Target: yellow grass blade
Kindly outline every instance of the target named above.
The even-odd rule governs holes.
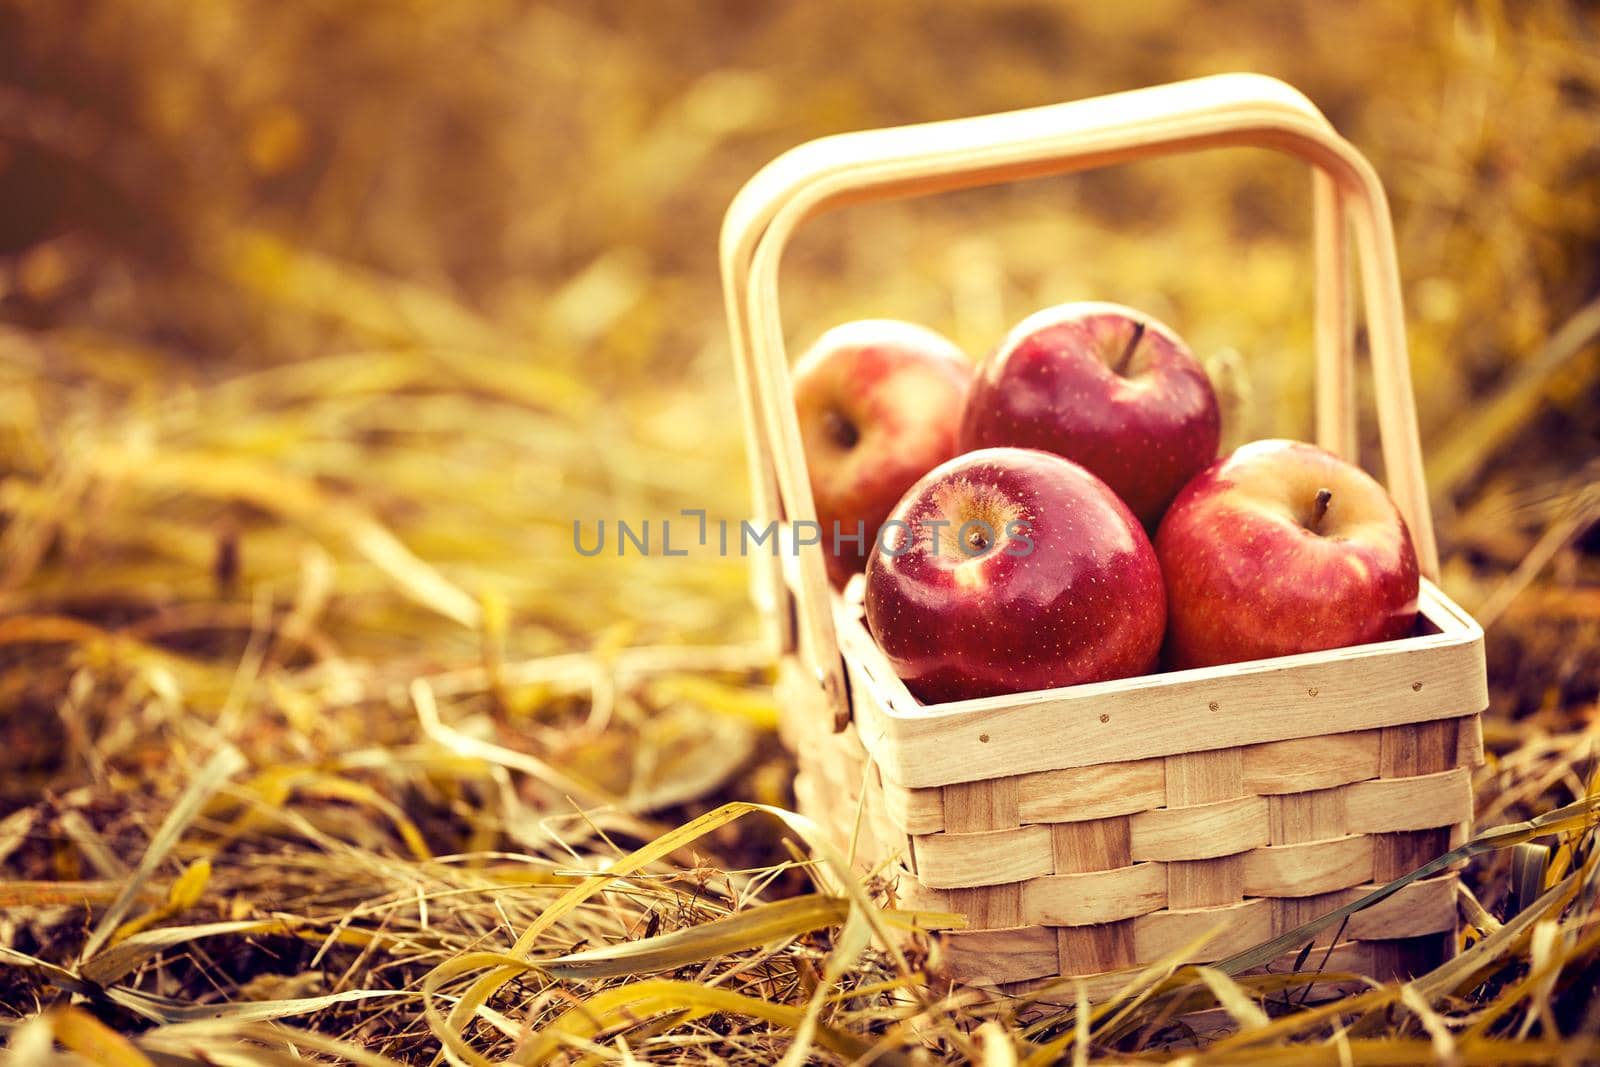
[[[721,919],[655,937],[545,959],[533,958],[527,962],[551,977],[567,980],[602,978],[631,974],[646,974],[713,959],[843,922],[850,911],[848,899],[810,895],[747,908]]]
[[[1243,1029],[1264,1025],[1269,1021],[1266,1012],[1236,983],[1227,975],[1216,969],[1202,966],[1195,969],[1200,978],[1216,997],[1219,1004],[1228,1011]]]
[[[194,906],[199,900],[209,879],[211,870],[209,861],[203,858],[189,865],[170,888],[165,901],[159,906],[122,924],[112,935],[108,942],[108,946],[113,946],[155,923],[180,913]]]
[[[148,880],[213,793],[245,765],[244,757],[233,746],[223,746],[209,759],[174,805],[152,839],[140,863],[117,898],[103,915],[81,953],[80,959],[90,961],[116,929]]]
[[[233,934],[264,933],[290,933],[291,925],[280,918],[259,920],[227,921],[162,928],[134,933],[99,952],[81,965],[80,972],[84,977],[103,985],[116,981],[158,954],[184,944],[205,938]]]
[[[0,945],[0,962],[7,966],[37,973],[48,979],[50,983],[63,990],[86,995],[94,992],[93,986],[70,971],[50,962],[5,946]]]
[[[82,1056],[90,1063],[102,1067],[155,1067],[154,1063],[129,1040],[80,1008],[68,1006],[56,1010],[49,1018],[54,1037],[65,1047]]]
[[[0,883],[0,907],[46,907],[107,904],[116,899],[123,889],[123,883],[110,881],[15,881]],[[156,900],[155,893],[146,893],[145,899]]]
[[[347,1062],[368,1067],[400,1067],[402,1062],[376,1053],[365,1045],[274,1022],[247,1022],[225,1019],[160,1025],[139,1036],[139,1045],[150,1050],[176,1056],[197,1055],[223,1061],[216,1053],[225,1050],[231,1054],[247,1054],[252,1049],[281,1050],[288,1067],[305,1064],[307,1060],[300,1052],[306,1050],[321,1053],[335,1062]]]
[[[311,997],[253,1001],[246,1000],[207,1004],[188,1003],[131,989],[125,986],[116,986],[105,991],[107,999],[148,1019],[165,1023],[179,1023],[209,1020],[225,1020],[236,1023],[261,1022],[309,1014],[340,1005],[397,998],[414,999],[420,995],[414,990],[359,989]]]
[[[798,1029],[804,1019],[800,1010],[728,991],[684,982],[649,979],[604,990],[588,998],[535,1035],[517,1050],[516,1062],[530,1064],[546,1062],[570,1038],[590,1039],[615,1027],[629,1025],[638,1020],[666,1013],[683,1013],[684,1021],[713,1012],[726,1012],[754,1017],[792,1031]],[[815,1027],[816,1042],[836,1055],[848,1060],[864,1057],[872,1045],[857,1036],[819,1024]],[[894,1065],[907,1062],[896,1054],[881,1055],[877,1062]]]

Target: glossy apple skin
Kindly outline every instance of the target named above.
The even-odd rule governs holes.
[[[1397,639],[1413,633],[1419,590],[1418,562],[1407,526],[1383,488],[1361,469],[1309,444],[1269,439],[1245,445],[1192,479],[1169,509],[1154,541],[1168,591],[1169,613],[1166,662],[1173,669],[1218,665]],[[1315,533],[1310,527],[1319,488],[1333,494]]]
[[[1150,530],[1154,530],[1169,503],[1186,482],[1215,458],[1220,438],[1220,413],[1213,388],[1200,365],[1174,331],[1145,314],[1113,303],[1087,302],[1062,305],[1036,313],[1019,324],[981,368],[968,395],[961,433],[962,450],[999,446],[1031,447],[1056,453],[1080,463],[1111,486]],[[1115,369],[1141,322],[1145,328],[1124,370]]]
[[[927,471],[955,455],[962,408],[975,368],[972,360],[947,338],[925,327],[893,320],[859,320],[830,329],[798,360],[793,373],[794,397],[830,578],[838,587],[864,568],[879,528],[906,490]],[[834,522],[846,534],[854,534],[863,522],[867,533],[862,547],[843,542],[834,553]]]
[[[1165,593],[1154,551],[1137,519],[1104,483],[1075,463],[1039,451],[1005,448],[967,453],[934,469],[911,489],[890,517],[908,527],[889,527],[885,541],[902,555],[875,551],[867,568],[865,607],[868,627],[911,692],[924,703],[940,703],[1006,693],[1040,690],[1147,673],[1159,659],[1165,616]],[[988,552],[969,558],[954,544],[964,522],[977,517],[990,523],[997,534]],[[1012,521],[1033,545],[1005,533]],[[939,530],[941,553],[933,550],[934,531]],[[951,524],[941,530],[930,524],[942,519]]]

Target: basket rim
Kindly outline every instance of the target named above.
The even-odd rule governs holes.
[[[1482,627],[1433,582],[1422,579],[1418,614],[1439,631],[1386,642],[1024,693],[930,705],[917,703],[866,629],[859,607],[834,594],[840,647],[851,681],[854,722],[862,742],[887,779],[911,789],[1021,774],[1462,717],[1481,712],[1488,704]],[[1189,732],[1183,735],[1169,718],[1183,721]],[[1102,728],[1097,734],[1086,727],[1096,718]],[[1325,695],[1315,712],[1306,706]]]

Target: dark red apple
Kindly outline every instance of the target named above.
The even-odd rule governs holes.
[[[867,568],[865,611],[870,630],[911,692],[922,702],[933,703],[1058,687],[1136,675],[1150,671],[1159,657],[1165,618],[1165,596],[1158,564],[1146,534],[1130,511],[1103,482],[1080,466],[1052,453],[999,447],[965,454],[930,471],[897,505]]]
[[[1116,304],[1081,301],[1037,312],[1016,326],[980,370],[968,395],[961,435],[962,450],[999,446],[1029,447],[1054,452],[1081,464],[1106,482],[1152,531],[1169,503],[1189,479],[1215,458],[1220,438],[1219,408],[1212,386],[1193,355],[1173,331],[1148,315]]]
[[[1419,567],[1407,526],[1383,488],[1363,470],[1309,444],[1279,440],[1249,443],[1205,470],[1184,488],[1161,523],[1155,542],[1169,597],[1167,663],[1179,669],[1274,657],[1401,638],[1413,632],[1419,589]]]
[[[794,397],[830,578],[839,586],[864,568],[880,526],[905,491],[927,471],[957,453],[957,434],[965,395],[974,371],[973,363],[956,345],[930,328],[893,320],[861,320],[837,326],[824,334],[798,361],[793,372]],[[865,535],[856,541],[834,540],[835,523],[844,538]]]

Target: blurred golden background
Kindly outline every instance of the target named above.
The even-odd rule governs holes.
[[[741,183],[781,150],[824,133],[1024,107],[1234,69],[1276,74],[1306,92],[1378,168],[1396,216],[1422,427],[1450,591],[1489,627],[1495,763],[1479,790],[1487,823],[1569,800],[1600,684],[1600,355],[1600,12],[1582,2],[1136,3],[587,2],[16,0],[0,3],[0,813],[0,868],[8,879],[111,882],[136,863],[191,772],[222,739],[245,751],[249,781],[230,786],[235,822],[214,811],[146,876],[156,886],[205,857],[214,892],[189,902],[193,917],[291,912],[323,919],[426,875],[381,864],[314,870],[324,834],[389,860],[512,847],[558,868],[734,795],[787,803],[788,760],[774,744],[745,560],[581,557],[572,548],[573,521],[658,518],[699,506],[736,522],[749,503],[715,255],[720,217]],[[1305,172],[1264,152],[1239,150],[835,214],[809,228],[786,262],[784,300],[792,349],[845,318],[897,315],[944,330],[979,358],[1026,312],[1067,299],[1108,298],[1147,309],[1182,331],[1232,400],[1231,438],[1310,434],[1310,194]],[[150,986],[211,1000],[262,999],[257,976],[293,973],[292,993],[337,991],[339,971],[403,985],[495,924],[492,918],[453,930],[380,977],[342,948],[325,964],[152,967]],[[83,918],[45,911],[0,927],[0,944],[53,959],[79,943]],[[733,862],[778,855],[766,830],[730,827],[707,846]],[[447,740],[515,747],[535,761],[506,768]],[[418,726],[415,680],[437,692],[445,733]],[[390,1010],[375,1036],[422,1026],[410,1007]],[[346,1003],[310,1024],[355,1033]],[[10,1004],[32,1003],[35,977],[12,981]]]

